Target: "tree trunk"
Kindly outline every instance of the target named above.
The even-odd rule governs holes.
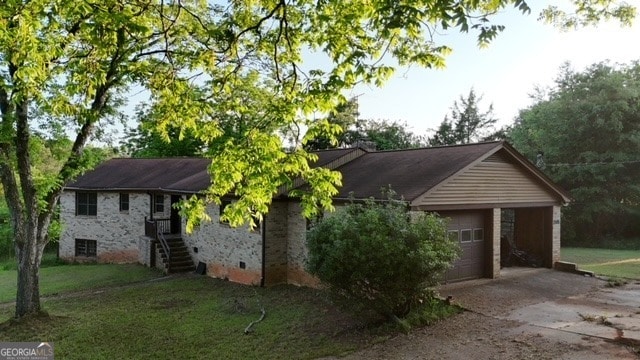
[[[39,270],[44,248],[44,242],[38,240],[33,232],[20,233],[22,234],[15,234],[16,237],[20,236],[25,238],[21,239],[16,238],[16,252],[18,261],[17,278],[16,312],[15,314],[16,318],[22,317],[29,314],[34,314],[41,311],[39,288]]]

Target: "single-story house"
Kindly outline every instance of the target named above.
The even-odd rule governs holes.
[[[184,222],[172,205],[186,196],[199,193],[210,184],[207,170],[211,160],[196,158],[131,159],[119,158],[107,161],[66,186],[60,201],[63,229],[59,249],[60,258],[74,261],[93,260],[101,262],[137,262],[174,271],[195,269],[208,275],[246,284],[269,285],[284,283],[315,286],[316,280],[304,271],[307,254],[305,240],[308,223],[302,216],[298,199],[283,195],[274,197],[270,210],[257,229],[233,228],[219,221],[219,215],[227,201],[207,209],[213,221],[201,224],[191,235],[184,232]],[[569,195],[505,141],[463,145],[389,151],[372,151],[360,148],[319,151],[317,165],[342,172],[343,184],[334,200],[338,204],[348,201],[351,193],[357,199],[382,197],[380,188],[389,186],[408,202],[411,210],[435,212],[450,218],[449,235],[460,242],[463,254],[446,275],[447,281],[500,276],[501,238],[511,240],[517,247],[537,256],[545,267],[553,267],[560,257],[560,208],[570,201]]]

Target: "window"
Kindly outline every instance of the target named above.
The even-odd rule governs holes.
[[[473,240],[476,241],[480,241],[484,240],[483,228],[478,228],[473,230]]]
[[[97,193],[81,192],[76,192],[76,215],[93,216],[97,216]]]
[[[154,200],[154,212],[159,213],[164,213],[164,195],[155,195]]]
[[[75,239],[75,257],[96,257],[97,253],[97,240],[79,239]]]
[[[449,230],[448,233],[448,237],[450,241],[453,241],[458,242],[459,240],[459,235],[458,230]]]
[[[470,229],[464,229],[460,231],[460,241],[463,242],[470,242],[472,239],[472,230]]]
[[[120,193],[119,208],[121,212],[128,212],[129,210],[129,194],[124,193]]]
[[[229,200],[222,200],[220,205],[219,208],[220,223],[228,224],[228,221],[223,221],[221,218],[224,211],[226,207],[230,205],[232,202]]]

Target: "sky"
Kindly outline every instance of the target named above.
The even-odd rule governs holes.
[[[614,64],[640,60],[640,19],[636,18],[634,27],[622,27],[617,23],[602,23],[595,27],[563,32],[536,19],[545,1],[535,3],[529,1],[533,13],[527,16],[511,9],[499,15],[497,22],[507,27],[487,48],[478,48],[475,35],[471,33],[442,35],[441,41],[453,48],[453,52],[447,59],[447,66],[444,70],[415,67],[399,69],[383,88],[361,87],[354,89],[350,96],[358,96],[360,118],[406,122],[410,130],[418,135],[429,135],[439,125],[450,110],[455,100],[467,95],[472,87],[483,98],[479,104],[483,112],[493,103],[494,114],[498,121],[498,127],[512,123],[519,111],[533,104],[530,97],[536,86],[551,86],[562,64],[568,60],[574,69],[579,71],[592,64],[607,60]]]

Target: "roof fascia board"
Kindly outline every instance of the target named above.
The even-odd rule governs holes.
[[[197,191],[197,192],[185,190],[180,190],[161,188],[93,188],[71,187],[64,187],[63,191],[82,191],[91,192],[89,191],[98,192],[121,192],[140,193],[159,192],[179,194],[198,194],[203,191]]]
[[[456,204],[434,205],[420,205],[411,207],[411,210],[420,211],[447,211],[470,210],[483,210],[497,208],[509,209],[510,208],[532,208],[543,207],[558,206],[562,204],[551,202],[516,202],[512,203],[493,203],[471,204]]]

